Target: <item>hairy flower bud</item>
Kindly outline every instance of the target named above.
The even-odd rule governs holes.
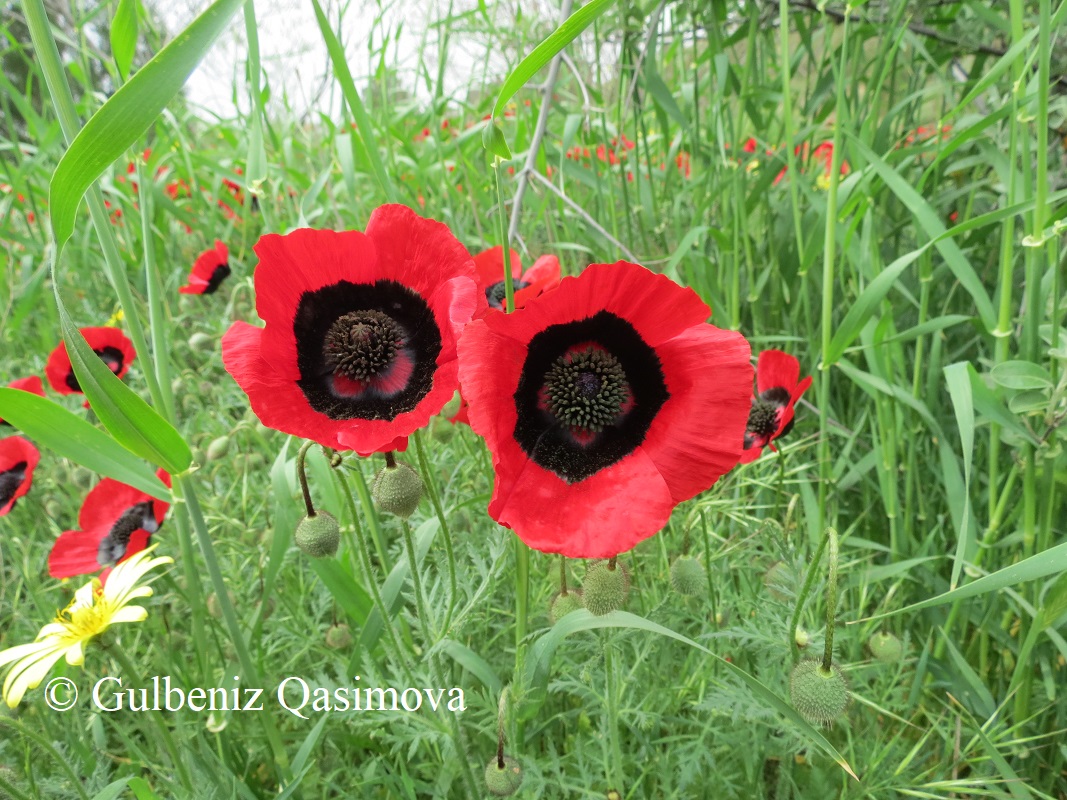
[[[903,656],[903,644],[896,636],[887,632],[878,632],[868,642],[868,646],[874,658],[878,661],[885,663],[894,663],[900,661]]]
[[[693,557],[684,555],[678,557],[670,567],[670,579],[673,589],[682,595],[693,596],[706,594],[708,584],[706,572],[699,560]]]
[[[829,724],[844,713],[849,703],[849,694],[847,682],[840,668],[833,664],[829,670],[823,670],[821,662],[817,660],[802,660],[794,667],[790,680],[790,695],[793,705],[805,720],[812,724]]]
[[[485,771],[486,787],[491,795],[499,797],[506,797],[515,794],[522,782],[523,776],[521,767],[516,760],[507,756],[502,757],[503,769],[495,756],[487,765]]]
[[[335,517],[327,512],[321,510],[312,515],[304,517],[298,525],[294,536],[294,540],[298,547],[306,554],[315,558],[335,556],[338,548],[340,537],[339,525]]]
[[[226,456],[229,450],[230,442],[230,437],[225,435],[216,438],[210,442],[206,451],[206,457],[208,461],[213,461],[221,459]]]
[[[565,594],[557,594],[553,599],[550,605],[549,612],[549,617],[550,623],[554,625],[558,621],[571,612],[584,607],[584,603],[580,593],[574,591],[570,591]]]
[[[409,517],[417,507],[423,491],[423,483],[417,472],[408,465],[398,461],[395,467],[386,466],[376,475],[372,488],[372,495],[382,509],[404,518]]]
[[[600,562],[589,569],[584,578],[582,592],[586,608],[593,614],[599,616],[604,615],[620,608],[624,605],[629,591],[629,575],[621,564],[612,564],[608,562]]]

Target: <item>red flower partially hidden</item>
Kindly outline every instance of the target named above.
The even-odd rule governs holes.
[[[132,343],[119,329],[112,327],[89,327],[79,329],[93,351],[98,355],[117,377],[122,378],[126,373],[136,354]],[[73,370],[66,348],[65,342],[61,342],[51,353],[45,367],[46,376],[51,387],[60,394],[68,394],[83,393]]]
[[[228,250],[225,244],[216,239],[214,248],[204,251],[198,256],[190,273],[187,285],[179,288],[179,292],[183,294],[211,294],[216,291],[224,279],[232,273],[228,261]]]
[[[772,441],[788,433],[792,429],[794,420],[794,406],[813,381],[810,376],[801,381],[799,361],[794,357],[779,350],[766,350],[759,354],[757,365],[757,396],[751,399],[751,407],[744,437],[744,449],[741,459],[741,463],[748,463],[758,458],[764,447],[769,446],[774,450]]]
[[[65,531],[58,537],[49,555],[48,563],[49,573],[53,578],[63,578],[92,573],[111,567],[147,547],[150,537],[161,527],[169,505],[117,480],[104,477],[87,495],[80,510],[78,523],[80,530]],[[156,474],[167,486],[171,485],[170,475],[161,469]]]
[[[515,309],[522,308],[529,300],[558,285],[561,277],[561,267],[558,258],[553,255],[542,255],[524,274],[518,253],[511,249],[510,254],[510,265],[515,293]],[[473,256],[478,275],[479,286],[484,292],[488,304],[492,308],[504,310],[505,288],[502,246],[497,246]]]
[[[740,334],[705,324],[710,310],[694,292],[633,263],[590,265],[579,278],[565,278],[557,289],[530,301],[523,310],[507,315],[493,311],[467,327],[460,344],[462,387],[472,428],[486,439],[497,472],[489,514],[535,549],[578,558],[612,557],[661,530],[675,505],[708,488],[739,461],[753,374],[748,343]]]
[[[13,381],[8,384],[8,388],[25,391],[43,397],[45,396],[42,379],[37,376],[32,376],[27,378],[19,379]],[[0,425],[10,425],[6,421],[0,418]]]
[[[267,325],[261,329],[240,321],[233,324],[222,340],[223,364],[248,396],[254,411],[265,425],[333,447],[367,454],[403,448],[407,436],[429,422],[458,389],[457,341],[464,326],[485,309],[484,295],[478,290],[472,258],[444,224],[420,217],[403,205],[385,205],[373,212],[365,232],[300,229],[283,236],[264,235],[254,248],[260,260],[255,272],[257,311]]]
[[[0,516],[6,515],[14,506],[17,499],[27,494],[31,487],[33,472],[39,461],[39,452],[28,440],[20,436],[12,436],[0,440]]]

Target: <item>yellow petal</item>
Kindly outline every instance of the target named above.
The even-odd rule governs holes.
[[[127,606],[117,610],[111,617],[110,622],[112,624],[123,622],[137,622],[142,621],[147,618],[147,611],[143,608],[139,606]]]
[[[19,703],[28,689],[36,688],[44,677],[61,657],[63,651],[59,649],[54,649],[48,652],[36,655],[32,658],[28,658],[14,665],[5,682],[3,689],[3,698],[10,708],[15,708]]]
[[[79,640],[67,648],[65,655],[68,664],[76,666],[81,666],[84,661],[84,642]]]

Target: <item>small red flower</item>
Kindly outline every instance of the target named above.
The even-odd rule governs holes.
[[[31,376],[31,377],[19,379],[12,381],[8,384],[8,388],[25,391],[45,398],[45,394],[41,378],[37,376]],[[0,425],[9,425],[6,421],[0,418]]]
[[[126,373],[136,354],[132,343],[119,329],[112,327],[89,327],[79,329],[92,350],[98,355],[117,377],[122,378]],[[71,394],[82,393],[70,361],[65,342],[61,342],[51,353],[45,367],[45,373],[51,388],[61,394]]]
[[[557,257],[553,255],[542,256],[523,274],[519,254],[510,250],[510,264],[515,294],[515,308],[522,308],[529,300],[558,285],[560,281],[561,271],[560,263]],[[474,262],[477,270],[479,286],[484,291],[489,307],[497,309],[504,309],[505,289],[502,246],[497,246],[474,256]]]
[[[150,537],[157,532],[162,524],[169,505],[117,480],[104,477],[87,495],[80,510],[78,523],[80,530],[69,530],[61,534],[54,544],[48,559],[49,575],[54,578],[67,578],[108,569],[147,547]],[[170,475],[161,469],[156,474],[167,486],[171,485]]]
[[[742,150],[747,153],[755,153],[757,149],[758,145],[756,140],[754,137],[750,137],[743,143]]]
[[[744,450],[740,459],[742,463],[748,463],[758,458],[764,447],[769,446],[774,450],[772,441],[788,433],[792,429],[794,420],[794,406],[813,381],[810,376],[801,381],[799,361],[794,357],[779,350],[766,350],[759,354],[756,373],[758,395],[751,400],[751,408],[744,436]]]
[[[753,376],[748,343],[739,333],[705,324],[710,310],[694,292],[633,263],[592,264],[577,278],[564,278],[557,289],[535,298],[514,315],[492,311],[467,327],[460,344],[462,389],[473,430],[485,438],[497,472],[489,514],[537,550],[579,558],[612,557],[661,530],[676,505],[706,489],[739,462]]]
[[[20,436],[11,436],[0,440],[0,516],[5,515],[12,510],[18,498],[27,494],[31,487],[33,472],[39,461],[39,452],[28,440]]]
[[[214,248],[202,252],[197,258],[192,269],[189,274],[188,284],[179,288],[179,292],[183,294],[212,294],[218,289],[224,279],[232,273],[228,261],[228,250],[225,244],[216,239]]]
[[[299,229],[284,236],[265,234],[254,248],[260,260],[255,272],[257,311],[267,325],[262,329],[236,321],[222,339],[223,364],[248,396],[254,411],[265,425],[333,447],[366,454],[404,448],[405,438],[439,412],[458,387],[457,339],[464,326],[485,309],[484,294],[478,290],[472,258],[444,224],[420,217],[404,205],[385,205],[373,212],[365,232]]]

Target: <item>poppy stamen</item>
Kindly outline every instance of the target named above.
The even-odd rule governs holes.
[[[490,307],[503,310],[506,297],[505,281],[501,280],[487,287],[485,291],[486,298]],[[529,282],[518,279],[513,279],[513,288],[516,292],[529,286]]]
[[[596,434],[618,420],[631,394],[625,371],[617,359],[607,351],[590,346],[581,350],[572,350],[557,359],[545,376],[545,392],[548,409],[562,424]]]
[[[777,431],[778,423],[779,405],[760,399],[753,400],[746,428],[747,432],[752,434],[756,437],[769,437]]]
[[[388,371],[404,342],[403,329],[394,319],[382,312],[368,309],[348,313],[337,319],[327,332],[323,346],[325,365],[335,374],[339,373],[350,379],[364,381],[377,377]]]

